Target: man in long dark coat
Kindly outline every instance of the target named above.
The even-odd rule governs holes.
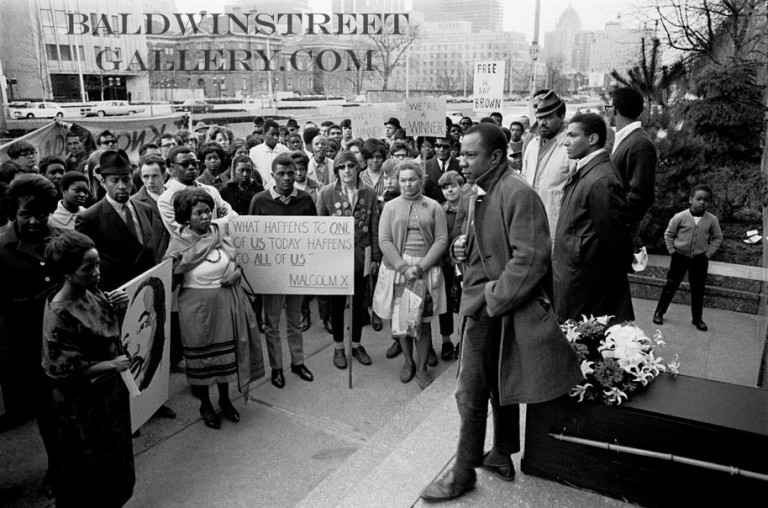
[[[616,323],[634,319],[628,276],[633,258],[633,248],[627,221],[625,193],[608,153],[604,148],[607,128],[601,117],[593,113],[575,115],[569,124],[565,144],[570,159],[578,160],[577,168],[565,187],[556,233],[553,255],[555,310],[561,320],[580,319],[582,315],[594,316],[611,315]]]

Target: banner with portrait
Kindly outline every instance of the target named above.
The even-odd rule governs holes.
[[[140,394],[131,398],[131,416],[133,433],[139,429],[169,397],[170,347],[170,330],[172,262],[165,261],[119,288],[126,291],[129,303],[121,330],[121,338],[125,353],[130,359],[130,370]]]

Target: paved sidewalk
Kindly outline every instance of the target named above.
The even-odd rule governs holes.
[[[170,406],[179,414],[175,420],[150,419],[135,442],[137,482],[129,507],[376,506],[423,506],[418,498],[419,490],[451,462],[458,434],[458,418],[454,398],[456,365],[441,362],[435,372],[442,375],[423,393],[413,381],[405,386],[397,380],[402,358],[387,360],[383,354],[391,343],[386,327],[378,334],[365,327],[363,341],[374,362],[369,368],[354,363],[354,389],[347,389],[347,373],[332,366],[332,339],[315,321],[305,337],[308,367],[315,373],[315,381],[308,384],[286,370],[286,388],[278,391],[266,378],[252,387],[249,404],[236,403],[243,419],[237,425],[224,421],[220,431],[205,428],[183,374],[172,374]],[[754,383],[763,341],[759,331],[765,318],[720,310],[704,309],[710,332],[698,332],[690,323],[690,308],[673,304],[667,314],[665,326],[657,327],[650,322],[655,302],[635,299],[637,324],[648,333],[661,328],[668,346],[662,356],[680,355],[681,373],[750,386]],[[614,507],[626,503],[519,473],[516,482],[505,483],[480,471],[478,488],[461,500],[444,506]],[[0,505],[12,507],[54,506],[37,492],[45,470],[45,457],[34,421],[0,435]],[[438,349],[440,340],[435,329],[433,342]],[[520,453],[514,457],[519,472]]]

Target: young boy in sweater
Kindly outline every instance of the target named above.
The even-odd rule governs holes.
[[[659,325],[663,324],[663,317],[680,283],[688,271],[691,299],[692,322],[699,331],[708,331],[707,325],[702,321],[703,299],[709,260],[721,245],[723,238],[718,219],[712,214],[706,211],[712,199],[712,191],[708,186],[699,184],[692,189],[689,199],[690,208],[675,215],[670,221],[664,236],[667,248],[672,256],[666,283],[663,289],[652,321]]]

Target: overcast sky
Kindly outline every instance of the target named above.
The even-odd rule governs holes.
[[[618,14],[622,14],[622,23],[628,28],[634,28],[639,26],[633,15],[634,10],[632,6],[638,4],[642,0],[541,0],[540,33],[540,42],[543,42],[545,32],[554,30],[557,22],[563,11],[571,4],[581,16],[583,30],[599,30],[603,28],[606,22],[616,20]],[[504,0],[504,30],[515,31],[525,33],[529,43],[533,38],[536,0]],[[212,4],[210,0],[176,0],[177,7],[185,12],[205,10],[212,11]],[[316,12],[331,12],[331,0],[314,0],[311,4],[316,6]],[[290,0],[285,0],[286,12],[289,12]],[[227,0],[223,0],[219,5],[225,4]],[[258,1],[254,1],[254,5],[258,7]]]

